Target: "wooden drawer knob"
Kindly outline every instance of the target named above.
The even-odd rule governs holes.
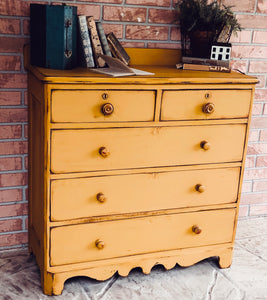
[[[105,158],[109,156],[110,154],[109,150],[105,147],[100,147],[99,150],[99,154],[103,157]]]
[[[207,114],[211,114],[213,113],[215,109],[215,105],[212,103],[207,103],[203,105],[202,110],[203,112]]]
[[[192,230],[195,234],[199,234],[203,231],[202,230],[198,225],[194,225],[193,227],[192,225]]]
[[[96,197],[97,200],[102,203],[106,202],[107,199],[105,195],[101,192],[97,194]]]
[[[211,148],[211,144],[210,143],[206,141],[202,141],[200,144],[200,147],[204,150],[209,150]]]
[[[102,249],[105,247],[105,243],[101,240],[99,239],[98,238],[95,242],[96,247],[101,250]]]
[[[114,112],[114,108],[112,104],[110,103],[106,103],[102,105],[101,108],[102,113],[106,116],[108,116],[110,115]]]
[[[196,191],[199,191],[197,192],[203,193],[206,189],[206,187],[204,185],[198,184],[195,186]]]
[[[107,93],[103,93],[102,96],[103,101],[104,100],[108,99],[109,95]]]

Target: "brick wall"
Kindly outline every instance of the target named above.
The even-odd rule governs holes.
[[[23,45],[29,41],[29,6],[32,1],[26,0],[1,0],[0,5],[0,251],[25,246],[27,242],[27,77],[23,65]],[[233,41],[233,66],[249,74],[258,76],[259,82],[256,93],[248,151],[240,213],[240,217],[267,215],[267,88],[266,84],[267,66],[267,0],[223,0],[227,4],[236,5],[235,10],[244,29]],[[95,0],[91,1],[81,0],[67,1],[66,2],[77,5],[79,14],[92,15],[103,22],[106,33],[113,31],[126,47],[143,47],[180,48],[179,31],[173,23],[174,15],[172,8],[176,0]],[[49,3],[49,1],[41,1],[37,3]]]

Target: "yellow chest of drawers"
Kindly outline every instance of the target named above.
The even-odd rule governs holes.
[[[154,76],[140,77],[109,78],[86,70],[58,71],[29,67],[30,144],[29,209],[29,244],[40,266],[43,289],[46,294],[60,294],[66,279],[75,276],[87,276],[104,281],[116,272],[125,277],[133,267],[141,267],[147,274],[155,264],[163,264],[168,270],[178,264],[188,266],[210,256],[218,256],[220,268],[230,267],[234,241],[249,125],[255,82],[255,78],[235,73],[226,74],[222,73],[179,71],[166,64],[161,66],[146,65],[139,68],[154,72]]]

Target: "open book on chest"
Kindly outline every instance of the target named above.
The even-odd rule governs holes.
[[[123,62],[116,58],[110,56],[104,55],[101,54],[100,57],[105,60],[106,63],[108,67],[100,68],[93,68],[89,70],[93,70],[92,71],[108,75],[115,77],[126,76],[139,75],[137,76],[150,75],[154,75],[154,73],[147,72],[142,70],[131,68],[124,64]]]

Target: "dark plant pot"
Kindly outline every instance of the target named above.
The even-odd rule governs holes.
[[[210,31],[195,31],[190,34],[189,39],[190,37],[190,44],[191,54],[193,57],[206,58],[210,58],[211,50],[212,43],[214,38],[214,33]]]

